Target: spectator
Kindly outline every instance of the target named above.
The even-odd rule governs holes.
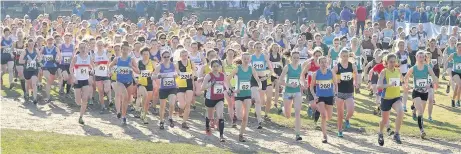
[[[461,27],[461,14],[459,14],[457,19],[457,23],[458,27]]]
[[[104,18],[103,12],[101,11],[99,11],[97,17],[98,15],[97,19],[100,23]]]
[[[297,12],[298,22],[299,24],[304,23],[305,23],[305,20],[306,22],[308,16],[308,12],[304,5],[304,3],[302,3],[301,2],[300,7]]]
[[[392,19],[390,20],[395,21],[399,19],[400,19],[400,11],[402,7],[403,9],[403,5],[399,5],[399,7],[394,9],[392,12]]]
[[[422,6],[420,9],[420,23],[425,23],[429,22],[429,20],[428,15],[426,11]]]
[[[366,4],[366,11],[370,11],[373,10],[373,7],[370,1],[369,0]],[[366,16],[367,18],[371,16],[371,14],[367,14],[370,12],[366,12]]]
[[[419,9],[420,11],[419,7],[416,7],[415,12],[413,12],[410,18],[411,19],[410,22],[413,23],[421,23],[420,20],[421,17],[419,16],[421,15]]]
[[[271,19],[271,17],[270,17],[273,13],[271,10],[271,5],[266,5],[268,6],[265,6],[263,13],[264,18],[267,20]]]
[[[343,8],[343,9],[340,14],[341,18],[341,20],[343,20],[347,22],[351,21],[353,16],[353,15],[350,9],[346,6],[344,7]]]
[[[410,22],[411,21],[410,17],[411,19],[412,13],[410,7],[407,3],[405,6],[404,12],[405,10],[405,21],[409,21]]]
[[[72,12],[74,14],[80,17],[81,18],[83,14],[84,13],[86,8],[84,4],[82,3],[80,4],[76,4]]]
[[[425,11],[427,16],[428,22],[433,22],[434,20],[434,13],[433,9],[429,6],[426,6],[426,10]]]
[[[36,19],[37,19],[37,18],[40,13],[35,3],[34,3],[28,13],[31,20],[32,21]]]
[[[358,6],[355,12],[357,22],[356,26],[357,25],[356,35],[359,35],[360,31],[362,34],[364,29],[365,23],[365,22],[367,15],[367,10],[364,6],[363,8],[363,4],[360,2],[358,5]]]
[[[330,13],[327,17],[327,26],[329,26],[333,27],[335,23],[336,23],[340,20],[339,15],[333,10],[335,9],[330,9],[329,13],[330,11]]]
[[[336,13],[339,14],[341,11],[340,3],[334,2],[333,3],[333,8]]]
[[[141,1],[139,1],[136,3],[136,7],[135,9],[138,16],[138,17],[142,17],[145,16],[145,12],[146,6],[145,2]]]
[[[126,10],[126,4],[124,2],[120,1],[119,2],[117,5],[118,11],[119,9],[119,14],[125,14]]]
[[[184,13],[186,6],[184,1],[179,1],[176,3],[176,7],[175,9],[176,13],[176,17],[177,19],[175,20],[179,21],[184,15]]]
[[[22,4],[22,13],[27,14],[29,13],[30,9],[30,3],[29,2],[20,3]],[[5,9],[2,9],[2,11],[5,11]],[[1,6],[4,7],[4,5]]]
[[[457,18],[456,16],[456,12],[455,10],[451,10],[450,13],[450,15],[446,18],[445,23],[445,25],[454,26],[456,25]]]
[[[432,22],[437,25],[441,25],[439,23],[440,16],[441,18],[441,13],[439,9],[439,7],[435,7],[434,10],[434,17]]]
[[[49,2],[45,2],[42,6],[44,8],[44,12],[45,14],[49,14],[51,15],[55,10],[54,4],[52,2],[48,1]]]

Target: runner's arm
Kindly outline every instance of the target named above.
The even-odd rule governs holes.
[[[257,82],[259,87],[262,87],[262,84],[260,79],[259,78],[257,71],[256,72],[255,68],[251,67],[248,68],[251,68],[253,77],[254,77]]]
[[[133,72],[134,72],[138,74],[140,73],[137,62],[136,62],[135,58],[131,58],[131,65]]]
[[[209,84],[210,77],[211,78],[209,74],[208,74],[204,77],[201,87],[201,91],[205,91],[206,90],[212,86],[210,82]]]
[[[312,74],[311,83],[309,90],[310,90],[310,91],[313,96],[317,97],[317,96],[314,89],[316,81],[316,72]]]
[[[413,69],[411,68],[410,68],[407,73],[404,77],[404,81],[405,87],[409,88],[408,82],[410,77],[411,77],[413,73]]]
[[[285,65],[280,76],[280,79],[284,79],[285,75],[286,76],[288,69],[288,64],[286,67]],[[286,86],[286,82],[280,82],[280,85],[285,86]],[[303,76],[302,74],[301,76]]]
[[[26,62],[26,60],[24,60],[25,56],[27,52],[28,51],[23,51],[25,52],[22,52],[19,59],[19,63],[21,64],[25,64]]]
[[[385,71],[382,71],[379,75],[377,86],[378,89],[383,89],[388,87],[388,84],[384,84],[385,75]]]
[[[358,67],[354,64],[352,64],[353,73],[355,76],[355,82],[358,87],[360,84],[361,84],[359,79],[361,78],[358,73],[357,68]]]

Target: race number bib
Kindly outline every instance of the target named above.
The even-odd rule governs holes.
[[[317,83],[319,87],[319,89],[330,89],[332,88],[332,84],[331,80],[317,80]]]
[[[401,85],[400,84],[400,78],[389,78],[389,84],[393,87]]]
[[[71,57],[66,57],[68,56],[64,57],[63,58],[63,62],[66,63],[70,63],[71,61]]]
[[[89,78],[89,68],[87,67],[78,67],[77,71],[76,72],[76,77],[79,78]]]
[[[146,78],[151,76],[151,71],[147,70],[142,70],[141,72],[141,76],[142,78]]]
[[[280,68],[281,66],[280,62],[272,62],[273,69],[274,68]]]
[[[186,80],[187,79],[191,79],[192,78],[192,74],[189,72],[180,72],[179,75],[180,79]]]
[[[25,50],[23,49],[16,49],[17,54],[20,55],[23,53],[24,53]]]
[[[248,82],[240,82],[239,86],[239,90],[250,90],[250,85],[251,87],[250,82],[246,81]]]
[[[437,63],[437,59],[431,59],[431,61],[432,65],[436,65]]]
[[[253,62],[252,64],[255,69],[266,69],[264,67],[264,63],[261,61],[255,61],[257,62]]]
[[[360,56],[356,56],[355,60],[355,64],[358,66],[362,66],[362,61]]]
[[[201,69],[202,65],[199,63],[195,63],[195,71],[197,72]]]
[[[53,56],[54,55],[44,55],[44,61],[48,61],[46,62],[51,61],[54,59]]]
[[[162,85],[167,87],[172,86],[173,86],[175,81],[174,82],[174,78],[163,78],[163,80]]]
[[[363,50],[366,55],[371,55],[371,49],[365,49]]]
[[[288,84],[298,86],[300,85],[299,80],[300,79],[288,79]]]
[[[3,51],[3,53],[8,54],[12,53],[12,48],[11,48],[7,47],[9,48],[4,48]]]
[[[107,65],[98,65],[96,71],[95,69],[95,74],[98,76],[105,76],[107,75],[107,71],[108,71]]]
[[[128,67],[118,67],[118,74],[120,74],[125,75],[130,73],[130,68]]]
[[[348,81],[352,80],[353,74],[352,76],[352,72],[344,72],[346,73],[341,73],[340,76],[341,81]]]
[[[456,63],[455,68],[454,66],[455,70],[461,71],[461,63]]]
[[[224,92],[224,86],[220,84],[216,84],[213,86],[213,90],[214,94],[223,94]]]
[[[428,75],[428,79],[427,79],[429,84],[433,83],[432,82],[432,76],[430,75]]]
[[[416,82],[416,86],[420,88],[422,88],[426,87],[427,83],[427,79],[417,79]]]
[[[28,68],[36,68],[36,61],[28,61],[27,65],[25,66]]]

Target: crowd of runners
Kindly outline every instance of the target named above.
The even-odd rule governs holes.
[[[144,124],[149,124],[148,114],[158,115],[160,120],[158,127],[163,131],[166,122],[169,127],[175,127],[174,115],[181,117],[180,128],[188,129],[189,115],[196,107],[194,98],[205,97],[205,132],[210,135],[215,126],[219,130],[220,140],[224,142],[224,118],[235,128],[240,125],[239,141],[244,143],[250,108],[255,108],[258,129],[263,129],[264,121],[269,119],[268,114],[273,107],[287,118],[291,118],[294,107],[296,141],[302,140],[301,127],[302,103],[308,104],[308,114],[316,123],[319,119],[324,144],[328,142],[326,122],[332,118],[333,107],[337,107],[337,137],[343,137],[343,130],[352,127],[350,121],[354,114],[354,95],[364,88],[369,89],[376,105],[375,114],[382,117],[379,127],[378,144],[384,145],[384,129],[397,143],[401,143],[399,132],[404,114],[410,106],[421,133],[421,138],[425,138],[423,116],[427,106],[428,120],[432,122],[432,109],[436,101],[434,96],[440,78],[448,80],[447,93],[452,92],[451,107],[460,107],[461,81],[461,39],[458,26],[452,29],[450,34],[445,26],[436,38],[428,38],[421,25],[412,28],[410,33],[406,34],[401,27],[393,28],[389,21],[386,28],[380,30],[378,22],[369,25],[357,36],[354,22],[344,23],[348,28],[347,35],[337,35],[341,26],[327,27],[325,32],[320,32],[314,23],[297,27],[298,23],[287,20],[276,24],[271,20],[251,20],[245,23],[241,17],[237,19],[221,17],[216,20],[207,19],[200,22],[195,14],[175,22],[173,14],[166,13],[157,21],[142,18],[136,23],[125,20],[120,16],[95,22],[81,19],[77,16],[60,16],[55,20],[49,20],[47,15],[40,15],[37,20],[8,18],[2,22],[1,57],[2,75],[8,74],[9,88],[21,88],[25,102],[38,103],[37,93],[44,91],[42,102],[47,103],[56,100],[51,94],[52,89],[59,89],[60,95],[74,98],[76,104],[80,106],[80,117],[75,121],[83,125],[87,105],[101,105],[100,114],[109,114],[112,109],[123,125],[127,124],[127,111],[134,109],[134,118],[140,118]],[[395,130],[391,130],[389,119],[391,108],[396,113]],[[440,99],[439,103],[451,103]],[[224,115],[226,103],[228,115]]]

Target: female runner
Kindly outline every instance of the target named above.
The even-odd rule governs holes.
[[[176,78],[176,82],[178,86],[177,98],[179,105],[178,105],[180,109],[180,113],[183,119],[182,128],[188,129],[187,121],[189,117],[190,111],[190,106],[192,102],[195,102],[194,95],[193,78],[194,80],[195,74],[195,65],[188,58],[188,54],[187,50],[183,49],[175,52],[179,52],[180,58],[175,64],[175,68],[178,74],[178,77]]]
[[[73,74],[74,79],[71,81],[74,81],[74,90],[75,100],[78,105],[80,105],[80,115],[79,120],[78,122],[83,125],[84,125],[83,116],[86,111],[89,95],[92,94],[87,92],[91,88],[89,84],[89,77],[90,79],[89,73],[93,68],[93,64],[91,58],[92,57],[88,54],[89,50],[87,49],[87,45],[85,42],[81,42],[78,48],[79,54],[76,54],[72,60],[70,66],[70,73]]]

